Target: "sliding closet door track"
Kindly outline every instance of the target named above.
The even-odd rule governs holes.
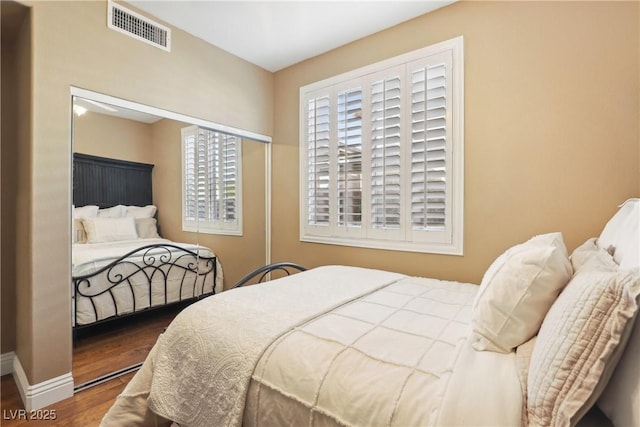
[[[116,371],[114,371],[97,378],[74,387],[74,393],[78,393],[85,390],[98,385],[127,374],[135,371],[139,370],[143,363],[141,362]]]

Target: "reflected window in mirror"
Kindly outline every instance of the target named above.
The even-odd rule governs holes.
[[[241,153],[242,139],[235,135],[196,126],[182,128],[182,175],[183,181],[182,190],[182,222],[183,230],[215,234],[242,235],[242,170]]]

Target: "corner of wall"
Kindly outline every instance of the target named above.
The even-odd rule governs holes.
[[[28,411],[36,410],[68,398],[72,397],[74,393],[74,383],[71,371],[65,374],[34,385],[29,384],[26,375],[18,357],[16,355],[13,359],[13,376],[17,386],[25,408]]]

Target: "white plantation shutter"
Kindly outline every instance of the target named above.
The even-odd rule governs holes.
[[[338,225],[344,227],[358,227],[362,225],[362,100],[362,88],[356,88],[338,93],[337,105],[337,157]]]
[[[209,221],[217,221],[234,222],[236,218],[237,204],[238,199],[236,190],[238,177],[237,172],[238,166],[237,159],[238,137],[231,135],[204,129],[200,129],[201,138],[206,141],[207,161],[204,168],[208,181],[208,196],[205,200],[208,207],[205,218]]]
[[[196,176],[196,186],[197,190],[196,194],[197,220],[205,222],[209,220],[210,203],[216,201],[211,199],[208,179],[209,175],[216,172],[209,170],[208,160],[211,154],[207,142],[205,133],[199,128],[197,128]]]
[[[330,218],[329,192],[330,178],[330,119],[331,109],[328,95],[314,99],[308,100],[307,117],[307,133],[306,137],[308,157],[307,161],[308,171],[307,179],[308,201],[307,220],[310,225],[328,226]]]
[[[237,218],[238,204],[238,164],[239,160],[238,155],[238,147],[240,143],[240,139],[235,136],[221,133],[222,137],[221,150],[222,148],[222,167],[223,176],[222,180],[223,186],[222,186],[223,214],[224,221],[235,222]]]
[[[301,88],[301,240],[365,247],[451,254],[462,254],[463,202],[463,80],[462,39],[458,38]]]
[[[197,134],[194,132],[186,132],[183,130],[183,191],[184,196],[183,199],[183,216],[186,221],[196,221],[197,217],[197,177],[196,166],[197,168],[196,155],[197,151],[196,146]]]
[[[447,166],[446,152],[447,148],[447,71],[445,62],[435,65],[422,67],[411,72],[411,96],[412,102],[411,139],[412,147],[411,170],[411,223],[413,228],[426,230],[432,228],[444,229],[446,222]]]
[[[371,86],[371,194],[371,211],[373,228],[388,229],[399,229],[401,212],[401,122],[401,81],[399,75],[391,78],[373,82]]]
[[[182,129],[183,147],[183,230],[227,234],[241,234],[241,165],[239,160],[241,153],[241,137],[195,126]]]

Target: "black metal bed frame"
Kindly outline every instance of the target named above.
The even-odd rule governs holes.
[[[109,294],[116,315],[105,319],[81,325],[78,324],[78,302],[76,298],[74,313],[74,336],[76,330],[170,305],[196,300],[214,293],[218,271],[216,257],[204,257],[194,252],[170,243],[157,244],[142,246],[122,256],[118,259],[90,274],[74,276],[72,280],[74,296],[88,297],[98,319],[95,299],[102,295]],[[125,205],[144,206],[153,204],[152,177],[153,164],[143,163],[84,154],[74,152],[73,161],[73,201],[75,206],[96,205],[103,209],[120,204]],[[134,277],[148,283],[149,299],[149,308],[137,311],[132,283]],[[180,286],[180,301],[167,304],[167,287],[166,278],[176,270],[181,270],[183,274]],[[114,293],[115,289],[128,288],[133,298],[133,312],[121,314],[122,308],[118,307]],[[151,288],[153,279],[159,275],[164,278],[165,304],[153,306]],[[110,284],[106,290],[104,286],[95,292],[97,285],[92,286],[92,279],[99,275],[104,275]],[[202,283],[201,294],[210,279],[212,283],[212,292],[198,295],[197,283]],[[193,279],[192,298],[182,298],[182,287],[191,285]],[[137,257],[139,265],[128,259],[133,256]]]
[[[79,329],[100,324],[105,322],[177,303],[197,300],[215,293],[217,270],[216,256],[207,257],[173,244],[163,243],[146,245],[131,251],[105,266],[91,273],[72,277],[74,289],[75,306],[74,315],[74,328]],[[96,321],[82,325],[78,324],[78,313],[79,309],[78,296],[88,298],[91,303]],[[116,315],[103,319],[98,319],[98,311],[96,307],[96,299],[105,294],[109,294]],[[170,303],[167,299],[167,280],[173,271],[181,275],[178,293],[179,299]],[[114,293],[115,288],[128,290],[131,296],[132,304],[132,311],[122,314]],[[136,294],[132,283],[137,280],[146,285],[145,289],[148,293],[148,306],[143,309],[136,309]],[[164,286],[164,303],[153,305],[152,296],[152,287],[153,281],[158,275],[162,277]],[[101,286],[93,292],[91,280],[101,275],[109,283],[108,287]],[[212,291],[204,292],[210,279],[212,284]],[[183,298],[185,285],[190,296]],[[133,257],[139,261],[133,262]]]
[[[289,262],[278,262],[270,264],[258,268],[250,272],[235,283],[230,289],[234,289],[245,285],[256,278],[258,283],[265,281],[270,273],[277,271],[282,272],[287,276],[296,271],[303,272],[301,271],[306,271],[306,268],[295,263]]]

